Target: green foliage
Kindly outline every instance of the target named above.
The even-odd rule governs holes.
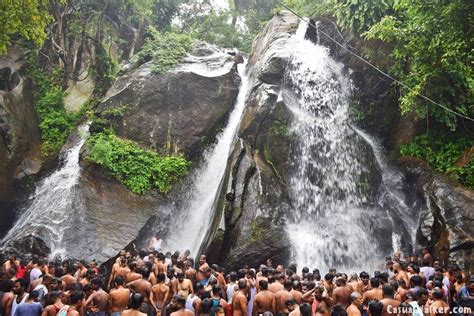
[[[100,43],[96,43],[95,48],[95,54],[94,65],[92,68],[92,75],[95,81],[95,85],[94,94],[96,97],[100,97],[104,95],[114,82],[116,75],[118,71],[118,65],[108,53]]]
[[[82,107],[82,110],[75,114],[70,114],[66,112],[64,105],[63,99],[65,95],[59,84],[60,80],[60,73],[54,69],[49,76],[38,66],[35,50],[27,56],[27,71],[34,81],[37,102],[36,107],[40,121],[39,128],[40,126],[42,137],[42,153],[47,156],[58,152],[66,141],[70,133],[74,128],[79,119],[86,110],[86,107]]]
[[[381,21],[373,25],[365,35],[369,39],[378,39],[395,42],[395,47],[392,54],[394,61],[391,72],[414,90],[402,88],[400,102],[402,112],[416,111],[421,117],[429,115],[452,130],[457,129],[457,118],[447,111],[419,97],[420,92],[448,108],[468,116],[474,117],[473,72],[472,63],[474,56],[474,44],[472,24],[468,12],[474,12],[474,2],[468,0],[450,1],[444,1],[400,0],[394,5],[394,15],[384,17]]]
[[[441,135],[438,134],[432,135],[423,134],[415,138],[411,143],[400,146],[400,154],[404,156],[413,156],[425,160],[435,170],[439,172],[446,173],[470,188],[474,188],[474,159],[471,158],[469,162],[463,167],[456,167],[455,164],[462,156],[465,151],[474,145],[474,142],[466,137]]]
[[[152,151],[141,148],[131,141],[122,139],[116,136],[112,133],[99,133],[90,137],[88,141],[90,152],[88,159],[102,166],[113,176],[122,183],[131,189],[135,193],[142,194],[155,187],[161,192],[168,192],[171,188],[174,182],[186,174],[189,163],[182,157],[162,157]]]
[[[33,42],[38,46],[42,45],[47,36],[45,30],[47,25],[51,20],[48,9],[49,0],[30,0],[28,1],[0,1],[0,55],[5,54],[8,48],[15,39],[20,36],[25,39]]]
[[[142,50],[138,53],[139,61],[144,62],[154,59],[153,64],[152,71],[161,74],[165,73],[179,63],[186,54],[191,48],[193,42],[192,37],[186,34],[181,34],[169,32],[162,33],[157,31],[155,28],[151,27],[148,30],[148,36]]]
[[[262,228],[258,225],[257,220],[253,219],[251,222],[251,233],[250,235],[251,241],[255,242],[260,240],[262,236]]]

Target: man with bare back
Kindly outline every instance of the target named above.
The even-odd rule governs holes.
[[[158,283],[152,287],[150,294],[150,302],[155,309],[156,313],[159,314],[164,306],[168,302],[170,293],[170,288],[165,283],[166,279],[166,275],[164,273],[160,273],[158,276]]]
[[[120,316],[127,306],[129,301],[130,290],[124,287],[124,280],[123,276],[119,275],[115,278],[115,288],[110,291],[109,298],[109,303],[111,314],[111,316]]]
[[[233,302],[233,316],[248,316],[247,299],[247,281],[244,279],[239,279],[238,284],[239,291],[234,295]]]
[[[102,288],[102,280],[99,278],[95,278],[91,280],[91,285],[93,292],[89,297],[85,303],[85,308],[88,312],[87,316],[88,315],[95,316],[105,316],[108,306],[109,296]]]
[[[293,296],[291,292],[292,288],[292,283],[290,280],[286,280],[284,284],[284,289],[280,291],[275,294],[276,304],[276,315],[288,315],[290,311],[288,309],[286,303],[287,300],[294,300]]]
[[[276,303],[275,294],[268,290],[268,281],[265,279],[261,279],[258,284],[260,291],[256,295],[254,301],[253,316],[256,316],[264,313],[265,312],[270,312],[275,315],[276,309]]]

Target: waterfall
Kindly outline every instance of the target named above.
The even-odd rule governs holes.
[[[224,129],[217,137],[217,142],[205,152],[203,162],[193,173],[191,183],[185,190],[181,196],[183,203],[178,209],[173,209],[169,211],[172,218],[169,227],[173,227],[173,231],[169,233],[166,242],[165,248],[173,251],[178,249],[183,250],[189,249],[193,255],[197,253],[209,229],[219,190],[226,170],[227,162],[232,146],[236,139],[236,135],[241,119],[245,105],[245,102],[248,90],[248,77],[245,70],[246,64],[238,64],[238,71],[241,78],[241,84],[237,98],[233,109],[230,114],[227,125]]]
[[[289,177],[290,196],[293,208],[287,219],[287,233],[292,244],[293,258],[299,267],[308,266],[326,271],[331,267],[353,271],[359,269],[374,269],[392,249],[383,249],[380,236],[391,235],[392,227],[386,213],[376,199],[374,192],[377,165],[368,145],[361,136],[352,129],[349,111],[349,103],[351,91],[351,82],[343,71],[343,65],[331,59],[327,48],[315,44],[304,38],[308,24],[302,22],[298,30],[288,44],[289,56],[282,96],[284,101],[292,115],[290,130],[293,140],[291,173]],[[384,219],[381,227],[375,227]],[[391,248],[391,236],[388,244]]]
[[[4,248],[10,242],[19,236],[25,236],[30,233],[34,235],[40,230],[44,240],[51,251],[51,256],[60,255],[64,258],[67,252],[63,247],[63,240],[68,229],[73,228],[75,223],[71,221],[78,216],[72,216],[68,213],[82,209],[74,206],[77,200],[74,196],[76,192],[74,189],[79,179],[81,168],[79,164],[80,151],[86,140],[89,135],[90,122],[78,127],[79,137],[74,141],[72,147],[63,154],[64,159],[62,165],[53,173],[44,179],[37,187],[30,199],[32,201],[27,209],[22,212],[14,225],[3,239],[1,243]]]

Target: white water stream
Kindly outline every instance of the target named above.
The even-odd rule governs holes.
[[[70,212],[80,211],[82,207],[75,207],[73,203],[77,203],[75,186],[77,185],[81,170],[79,163],[79,158],[81,149],[89,135],[90,122],[86,124],[79,126],[78,130],[79,136],[71,148],[64,153],[64,160],[62,166],[53,173],[44,179],[36,188],[35,192],[31,198],[32,202],[27,209],[23,211],[13,226],[2,240],[1,244],[5,245],[21,236],[25,236],[29,233],[34,234],[39,230],[43,231],[44,240],[51,251],[51,256],[59,255],[65,256],[67,252],[63,244],[63,240],[67,231],[79,223],[74,223],[73,220],[83,216],[73,216]]]
[[[186,193],[179,197],[185,202],[177,209],[173,209],[171,214],[177,214],[173,218],[170,227],[174,228],[167,238],[165,248],[173,251],[178,249],[183,250],[189,249],[194,256],[197,253],[210,227],[213,212],[219,189],[225,173],[228,158],[232,147],[236,139],[236,135],[245,106],[245,102],[249,87],[245,64],[238,64],[238,71],[241,77],[241,84],[234,108],[231,112],[226,126],[222,132],[218,135],[215,145],[208,149],[205,153],[202,165],[193,173],[192,182],[186,189]]]
[[[289,217],[287,230],[293,249],[293,259],[299,267],[308,266],[326,271],[332,267],[345,270],[356,271],[363,269],[376,269],[386,255],[391,253],[392,249],[381,249],[381,239],[386,239],[388,231],[388,244],[399,248],[399,235],[389,236],[394,226],[382,200],[389,195],[391,202],[398,202],[392,207],[400,212],[399,217],[407,221],[404,225],[406,229],[414,229],[409,215],[410,210],[404,203],[402,190],[396,188],[400,183],[400,174],[389,168],[381,156],[381,151],[368,135],[352,128],[349,110],[351,83],[343,71],[343,65],[331,59],[328,48],[315,44],[304,38],[308,26],[302,21],[297,32],[289,41],[289,63],[285,76],[285,89],[282,94],[285,103],[292,114],[292,121],[290,129],[294,142],[292,167],[293,171],[290,177],[290,195],[293,205],[293,210]],[[382,185],[374,190],[382,197],[378,202],[373,190],[376,168],[370,168],[378,165],[382,176]],[[371,146],[373,153],[367,151]]]

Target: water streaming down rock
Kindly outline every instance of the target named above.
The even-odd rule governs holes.
[[[236,139],[236,133],[241,120],[248,88],[248,78],[246,72],[246,63],[238,65],[238,71],[241,77],[241,86],[233,109],[229,117],[227,125],[224,129],[217,137],[216,143],[205,152],[201,166],[194,171],[192,175],[192,183],[185,190],[181,197],[182,203],[177,209],[171,209],[170,211],[172,218],[170,227],[175,227],[168,235],[166,239],[166,248],[170,250],[182,250],[189,249],[194,256],[198,251],[209,229],[218,193],[220,189],[227,164],[227,159],[230,153],[232,146]]]
[[[420,211],[420,206],[418,198],[409,195],[414,193],[408,191],[404,174],[397,168],[389,164],[381,146],[375,139],[365,132],[356,127],[352,126],[353,130],[365,140],[370,146],[372,150],[378,166],[380,168],[382,179],[379,189],[378,200],[379,205],[385,209],[393,224],[392,245],[395,250],[402,250],[408,253],[412,253],[416,244],[416,234],[418,227]]]
[[[83,208],[74,206],[75,203],[80,203],[80,199],[75,198],[76,190],[74,189],[78,182],[81,169],[79,162],[80,151],[86,140],[89,134],[90,123],[78,127],[78,136],[74,141],[71,148],[63,154],[64,160],[61,166],[53,173],[42,181],[37,187],[31,198],[32,202],[27,209],[23,211],[13,227],[9,231],[2,241],[3,248],[7,246],[17,238],[30,234],[35,235],[41,230],[42,239],[50,249],[52,258],[56,255],[65,256],[68,252],[63,243],[67,230],[73,227],[75,221],[80,216],[72,216],[71,212],[79,211]]]
[[[304,38],[308,26],[302,22],[297,32],[292,38],[288,46],[290,50],[282,97],[293,116],[290,131],[293,136],[293,155],[292,172],[290,176],[290,194],[294,210],[289,217],[288,231],[293,247],[294,259],[299,266],[317,267],[325,271],[330,267],[345,269],[360,269],[374,268],[378,261],[382,261],[384,254],[391,251],[391,238],[387,241],[385,236],[391,236],[391,222],[382,208],[378,207],[375,197],[380,179],[373,157],[370,153],[370,149],[360,136],[353,131],[349,114],[350,81],[343,71],[343,65],[334,61],[330,56],[327,48],[315,44]]]

